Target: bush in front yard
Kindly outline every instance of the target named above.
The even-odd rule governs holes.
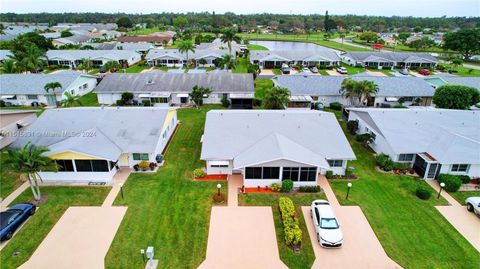
[[[317,186],[300,186],[299,189],[300,192],[311,193],[321,192],[319,191],[321,190],[320,186],[316,185]]]
[[[281,191],[284,192],[290,192],[293,188],[293,181],[288,179],[282,181]]]
[[[198,168],[194,170],[193,173],[195,178],[199,178],[204,177],[205,173],[203,169],[199,168]]]
[[[389,156],[383,153],[381,153],[376,156],[376,164],[381,168],[383,168],[387,163],[390,159]]]
[[[291,245],[296,246],[300,245],[302,237],[302,232],[299,226],[299,222],[295,215],[295,207],[292,200],[287,197],[279,197],[279,207],[281,215],[284,230],[285,234],[285,241],[287,245]]]
[[[273,191],[279,192],[281,189],[280,185],[278,183],[274,183],[270,185],[270,189]]]
[[[327,172],[326,170],[326,175],[325,175],[327,179],[332,179],[334,174],[333,175],[333,171],[329,170]]]
[[[346,125],[348,130],[351,133],[349,134],[355,135],[358,130],[358,120],[351,120],[349,121],[348,121]]]
[[[146,161],[142,161],[138,163],[140,169],[144,171],[145,171],[150,167],[150,163]]]
[[[421,199],[423,200],[427,200],[431,197],[432,193],[430,188],[423,186],[421,186],[416,189],[416,196]]]
[[[457,192],[460,187],[462,183],[462,182],[459,176],[447,174],[440,174],[438,178],[438,182],[442,182],[445,183],[445,190],[449,192]]]
[[[469,176],[467,175],[460,175],[458,176],[463,184],[467,184],[470,183],[471,180]]]
[[[332,102],[333,103],[330,103],[329,107],[331,108],[329,109],[340,111],[342,108],[342,104],[338,102]]]

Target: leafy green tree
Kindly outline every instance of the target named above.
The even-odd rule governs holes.
[[[51,92],[55,99],[56,102],[56,94],[55,90],[57,89],[61,89],[63,87],[60,82],[51,82],[44,85],[44,89],[46,93],[50,93]]]
[[[256,64],[254,64],[248,63],[247,67],[247,71],[248,73],[252,73],[253,75],[254,81],[260,73],[261,71],[260,67]]]
[[[420,26],[415,26],[413,30],[414,30],[415,33],[418,33],[422,31],[422,27]]]
[[[241,38],[235,34],[238,33],[232,28],[227,28],[229,29],[225,29],[222,34],[221,39],[222,42],[227,43],[229,49],[229,53],[232,54],[232,42],[236,42],[239,43],[241,42]]]
[[[471,56],[475,54],[480,53],[480,27],[475,29],[464,29],[457,31],[459,32],[454,32],[446,33],[443,38],[444,43],[443,48],[459,52],[467,61]]]
[[[374,42],[378,39],[378,36],[376,32],[364,32],[360,34],[359,39],[362,40],[366,41],[367,43]]]
[[[119,19],[118,17],[117,23],[116,21],[118,27],[131,28],[133,27],[133,23],[131,19],[128,17],[120,17]]]
[[[81,101],[81,97],[78,95],[73,95],[69,92],[67,91],[66,90],[64,94],[64,98],[61,102],[62,106],[64,107],[81,106],[83,105]]]
[[[450,59],[450,63],[455,67],[453,68],[456,68],[461,65],[463,64],[463,60],[459,58],[455,57]]]
[[[121,95],[121,102],[125,105],[131,105],[134,98],[134,97],[133,93],[129,92],[123,92]]]
[[[12,59],[7,59],[9,60],[5,60],[1,65],[1,72],[7,74],[17,73],[18,70],[16,65],[16,61]]]
[[[408,40],[406,39],[412,35],[408,32],[402,32],[398,34],[398,39],[402,42],[406,42],[404,41]]]
[[[5,161],[5,165],[15,171],[25,174],[29,182],[32,193],[36,201],[39,201],[41,199],[41,195],[38,180],[43,181],[42,180],[39,174],[40,171],[49,170],[59,170],[55,162],[43,154],[50,150],[46,148],[41,146],[35,146],[29,142],[20,149],[8,149],[8,157]]]
[[[478,90],[474,88],[468,87],[461,85],[444,85],[438,88],[437,88],[433,96],[433,101],[437,108],[453,109],[467,109],[478,102]]]
[[[423,37],[423,38],[412,41],[407,45],[411,48],[413,48],[417,51],[421,49],[424,50],[434,45],[434,42],[427,37]]]
[[[186,55],[187,63],[189,59],[188,53],[190,52],[188,51],[195,52],[195,47],[192,41],[190,40],[179,40],[177,43],[178,47],[178,51],[181,53],[185,53]]]
[[[104,64],[105,69],[113,73],[114,72],[115,72],[121,68],[121,66],[119,62],[115,61],[109,61]]]
[[[279,87],[274,87],[272,88],[266,89],[262,103],[263,103],[263,108],[268,109],[285,109],[290,101],[290,93],[288,89]]]
[[[182,31],[183,31],[186,26],[188,25],[188,21],[186,17],[182,16],[180,16],[173,19],[173,24],[174,26]]]
[[[225,54],[221,59],[221,65],[227,69],[229,70],[234,69],[235,69],[236,65],[236,64],[235,60],[232,55],[228,54]]]
[[[69,30],[65,30],[61,32],[61,37],[63,38],[73,36],[73,32],[72,34]]]
[[[88,73],[89,71],[93,69],[93,63],[90,59],[84,58],[82,60],[81,58],[81,63],[78,67],[78,69],[83,70],[84,70]]]
[[[192,92],[190,93],[189,94],[190,99],[194,102],[196,108],[200,108],[203,104],[203,97],[204,99],[206,95],[207,97],[212,91],[212,90],[208,88],[196,85],[192,88]]]

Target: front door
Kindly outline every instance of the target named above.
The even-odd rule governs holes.
[[[181,104],[187,104],[188,101],[188,97],[181,97],[180,100]]]

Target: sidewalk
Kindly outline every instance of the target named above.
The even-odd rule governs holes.
[[[102,205],[102,207],[108,207],[112,206],[113,203],[117,196],[120,191],[120,187],[119,183],[124,184],[129,176],[132,170],[129,168],[121,168],[115,175],[113,179],[113,183],[112,188],[110,192],[104,201]]]
[[[238,205],[238,198],[239,190],[242,186],[243,179],[241,175],[230,175],[228,181],[228,207],[237,207]]]
[[[1,211],[5,210],[10,203],[14,200],[23,192],[27,189],[29,188],[29,182],[27,181],[25,181],[22,185],[15,190],[1,202],[0,203],[0,211]]]

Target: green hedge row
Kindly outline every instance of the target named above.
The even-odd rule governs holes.
[[[456,175],[444,174],[440,174],[438,177],[438,182],[443,183],[441,182],[445,183],[445,189],[449,192],[454,192],[458,191],[458,190],[462,184],[462,183],[465,184],[470,182],[470,178],[468,176],[464,175]]]
[[[285,236],[285,241],[287,245],[291,245],[298,246],[301,242],[302,236],[302,232],[299,226],[299,222],[295,215],[295,207],[292,200],[286,197],[279,197],[279,204]]]

